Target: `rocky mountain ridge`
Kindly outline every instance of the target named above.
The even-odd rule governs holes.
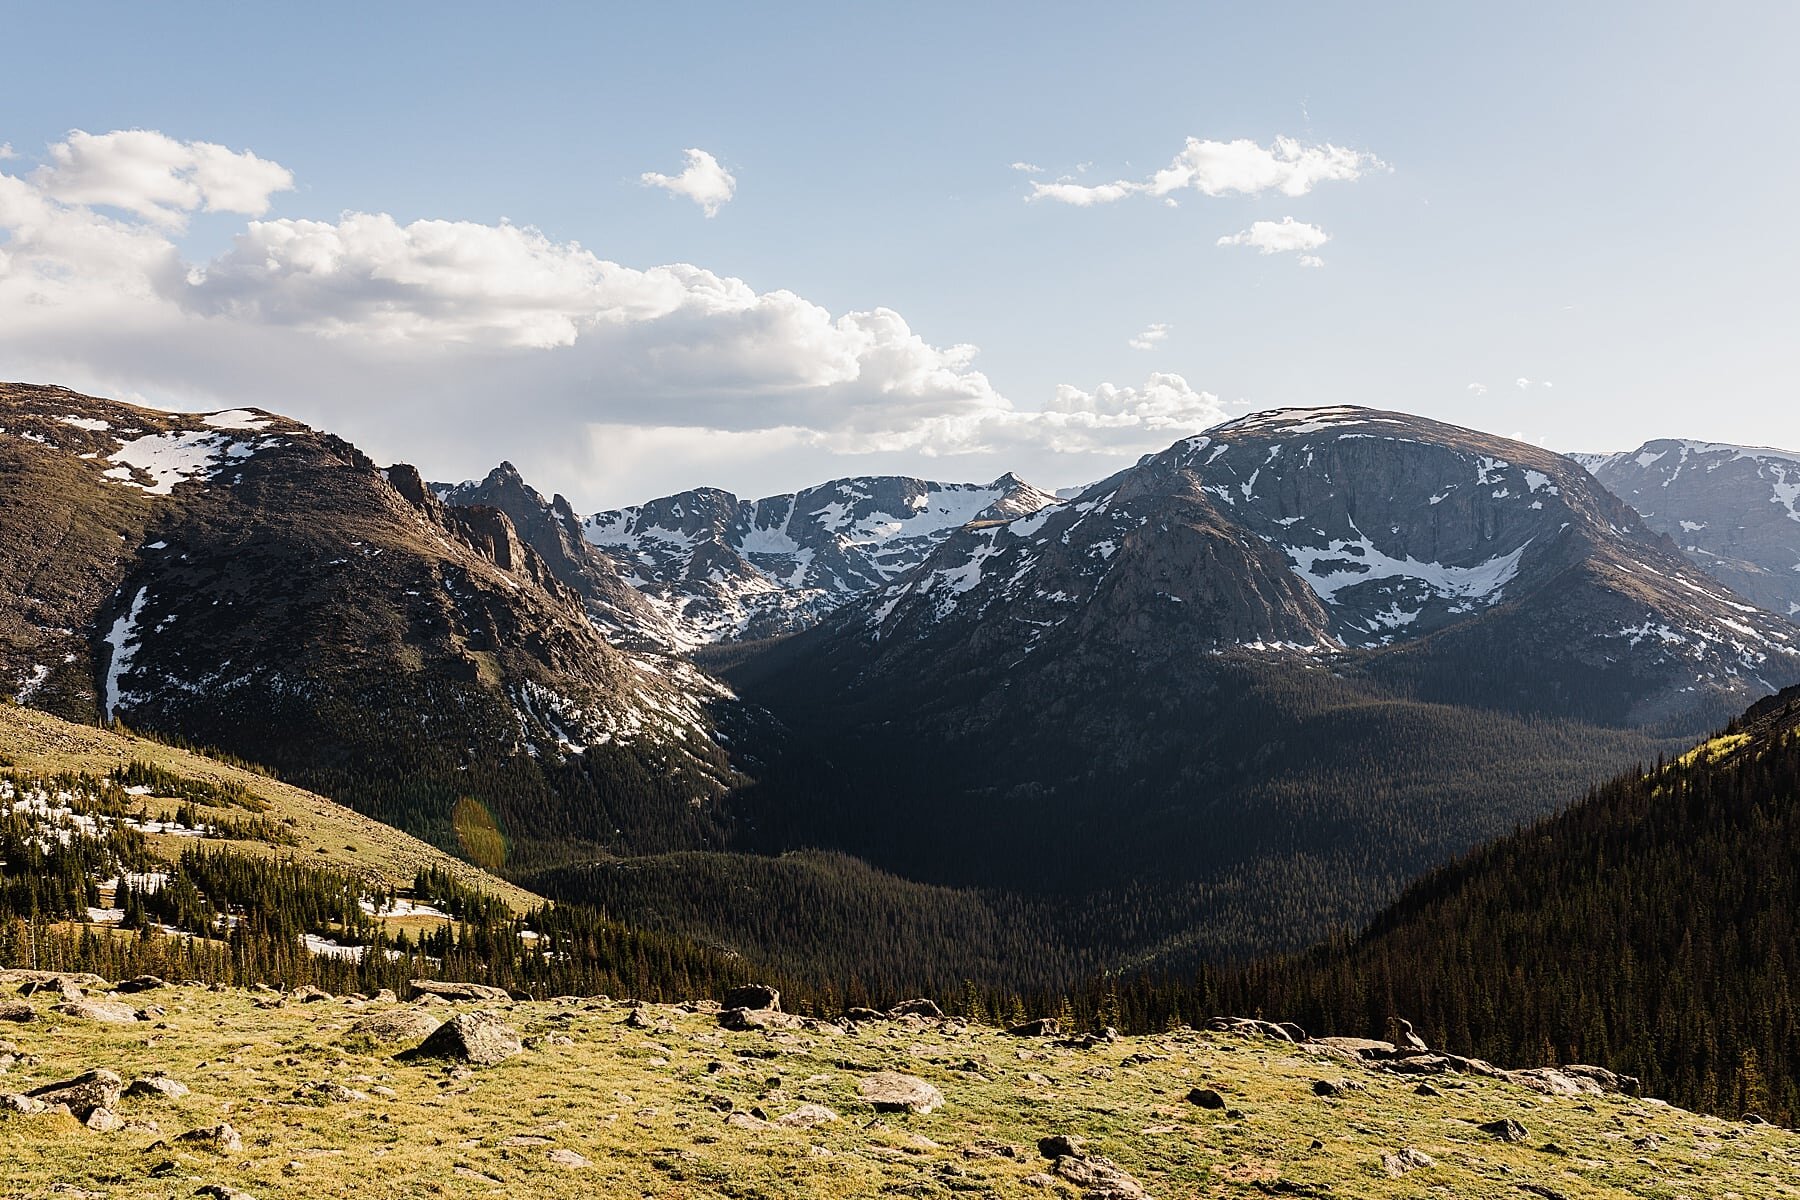
[[[1572,455],[1603,484],[1640,513],[1648,526],[1671,537],[1696,565],[1746,599],[1781,615],[1800,620],[1800,452],[1678,439],[1656,439],[1631,452]]]
[[[986,485],[941,483],[904,477],[861,477],[836,480],[797,492],[748,501],[716,489],[697,489],[588,517],[582,528],[587,541],[613,557],[628,580],[656,603],[689,646],[727,640],[751,640],[804,629],[853,598],[904,575],[956,529],[970,523],[1010,519],[1058,502],[1010,473]]]
[[[124,720],[227,749],[273,766],[441,843],[455,844],[448,811],[475,771],[520,835],[540,838],[546,796],[608,787],[619,774],[663,780],[652,789],[630,784],[634,808],[654,789],[684,813],[717,801],[734,785],[734,767],[715,732],[739,710],[728,690],[683,661],[614,648],[595,628],[585,604],[497,507],[442,505],[406,465],[382,471],[345,441],[259,410],[187,415],[154,411],[52,388],[1,385],[0,406],[0,672],[17,698],[76,719]],[[620,811],[575,822],[597,841],[629,825]]]

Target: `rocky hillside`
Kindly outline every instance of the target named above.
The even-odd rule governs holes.
[[[1605,486],[1636,509],[1650,527],[1673,538],[1696,565],[1740,595],[1772,611],[1800,619],[1800,453],[1775,449],[1665,439],[1648,442],[1637,450],[1620,454],[1574,456]]]
[[[1506,1072],[1469,1060],[1363,1039],[1294,1042],[1287,1031],[1252,1021],[1133,1037],[1060,1034],[1051,1022],[1005,1030],[938,1015],[927,1001],[822,1020],[704,1000],[667,1007],[601,998],[519,1002],[443,987],[414,997],[225,991],[139,982],[113,1000],[104,980],[9,974],[0,987],[33,994],[0,1002],[9,1021],[0,1060],[0,1125],[9,1146],[4,1196],[308,1198],[326,1195],[804,1197],[967,1194],[1128,1200],[1199,1195],[1545,1197],[1796,1196],[1800,1138],[1788,1130],[1703,1117],[1616,1089],[1631,1082],[1587,1068]]]
[[[920,563],[951,532],[967,524],[1023,516],[1055,503],[1057,499],[1008,474],[988,485],[946,484],[901,477],[872,477],[838,480],[798,492],[748,502],[717,489],[699,489],[590,517],[584,525],[586,539],[615,558],[633,583],[661,607],[689,645],[767,637],[807,627],[849,600],[893,580]]]
[[[1573,462],[1535,448],[1399,414],[1328,408],[1256,415],[1184,441],[1055,508],[957,530],[915,571],[841,609],[822,625],[731,669],[748,695],[771,707],[845,776],[850,805],[795,787],[763,786],[758,826],[791,844],[832,845],[935,882],[1070,892],[1140,936],[1146,955],[1296,946],[1336,925],[1362,921],[1414,874],[1557,807],[1594,780],[1705,730],[1771,688],[1800,679],[1795,630],[1708,578]]]
[[[119,720],[229,749],[443,845],[457,845],[450,813],[468,795],[485,804],[514,850],[563,843],[685,845],[702,839],[716,806],[737,780],[719,728],[741,718],[730,693],[684,663],[615,649],[589,620],[588,607],[495,506],[446,507],[406,465],[383,471],[344,441],[261,411],[167,414],[47,387],[0,385],[0,669],[18,699],[77,720]]]

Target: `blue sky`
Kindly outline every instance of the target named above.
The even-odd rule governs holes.
[[[1089,480],[1212,421],[1265,405],[1358,403],[1400,408],[1568,449],[1614,449],[1664,435],[1800,446],[1793,217],[1798,9],[1790,5],[1032,5],[538,6],[142,6],[65,4],[11,14],[9,75],[0,84],[0,310],[0,377],[50,380],[177,408],[256,404],[334,428],[382,459],[411,458],[439,477],[476,474],[502,456],[589,509],[707,482],[756,495],[837,475],[886,471],[983,480],[1010,468],[1052,487]],[[1149,182],[1193,140],[1274,151],[1281,137],[1304,159],[1350,154],[1355,178],[1154,194]],[[689,147],[707,151],[734,182],[714,213],[641,177],[681,172]],[[1081,190],[1123,181],[1139,191],[1086,207],[1028,195],[1060,181]],[[144,200],[211,170],[201,145],[251,155],[184,199]],[[89,142],[51,175],[71,132],[157,131],[161,143]]]

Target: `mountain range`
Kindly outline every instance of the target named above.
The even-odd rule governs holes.
[[[260,410],[164,414],[49,387],[0,389],[0,671],[18,700],[81,721],[117,721],[230,751],[444,847],[496,865],[567,900],[600,899],[624,916],[694,936],[777,943],[740,903],[745,895],[837,897],[793,916],[816,945],[867,945],[872,969],[896,906],[949,913],[936,928],[984,928],[993,978],[1004,978],[1022,928],[1045,950],[1040,981],[1106,964],[1188,961],[1305,944],[1328,929],[1362,920],[1423,870],[1555,808],[1588,781],[1687,742],[1768,691],[1800,680],[1800,632],[1708,574],[1722,555],[1693,557],[1571,458],[1403,414],[1340,407],[1259,413],[1182,441],[1064,499],[1007,476],[986,485],[859,477],[751,502],[708,488],[584,517],[504,464],[480,481],[429,485],[408,465],[379,468],[345,441]],[[1717,470],[1711,499],[1732,479],[1769,491],[1767,476]]]

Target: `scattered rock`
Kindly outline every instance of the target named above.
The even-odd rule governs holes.
[[[0,1003],[0,1020],[18,1023],[28,1023],[37,1019],[37,1013],[30,1004],[24,1001],[6,1001]]]
[[[51,1010],[61,1015],[99,1022],[121,1024],[135,1024],[140,1020],[137,1011],[126,1005],[115,1001],[84,999],[71,1000],[57,1005]]]
[[[1007,1034],[1017,1037],[1052,1037],[1060,1034],[1060,1024],[1054,1017],[1040,1017],[1011,1026],[1006,1029]]]
[[[442,1025],[419,1045],[401,1056],[406,1059],[434,1058],[462,1060],[476,1066],[492,1066],[523,1052],[520,1035],[491,1012],[477,1011],[459,1015]]]
[[[1443,1092],[1428,1082],[1422,1082],[1413,1089],[1415,1095],[1430,1097],[1442,1096]]]
[[[928,998],[914,998],[895,1004],[889,1011],[893,1017],[915,1016],[930,1019],[941,1019],[944,1015],[940,1007]]]
[[[1290,1023],[1277,1023],[1253,1018],[1235,1017],[1214,1017],[1207,1021],[1205,1028],[1213,1032],[1224,1032],[1252,1036],[1260,1036],[1286,1042],[1303,1042],[1309,1040],[1304,1030]]]
[[[216,1125],[194,1129],[177,1137],[176,1143],[221,1153],[242,1151],[241,1135],[228,1123],[221,1123]]]
[[[93,1108],[82,1122],[91,1131],[104,1133],[113,1132],[121,1128],[126,1123],[111,1108]]]
[[[165,1075],[159,1074],[135,1079],[123,1093],[128,1097],[144,1097],[174,1100],[189,1095],[189,1087]]]
[[[888,1071],[882,1071],[865,1077],[859,1085],[858,1094],[879,1112],[905,1112],[928,1114],[944,1104],[944,1097],[936,1087],[914,1076]]]
[[[36,1098],[21,1093],[0,1093],[0,1111],[26,1115],[34,1115],[44,1113],[49,1107]]]
[[[328,1002],[336,999],[331,993],[312,985],[304,985],[289,992],[287,997],[291,1002],[306,1003]]]
[[[122,993],[129,994],[158,989],[168,987],[167,982],[159,977],[152,975],[141,975],[132,979],[119,982],[114,985],[112,990]]]
[[[554,1165],[569,1169],[579,1169],[591,1166],[591,1162],[579,1153],[563,1148],[553,1148],[546,1153],[546,1159]]]
[[[1508,1143],[1522,1143],[1528,1140],[1529,1135],[1522,1125],[1510,1118],[1478,1124],[1478,1131],[1486,1133]]]
[[[1225,1100],[1220,1093],[1213,1089],[1196,1087],[1190,1090],[1187,1096],[1188,1102],[1207,1110],[1223,1110],[1226,1106]]]
[[[1087,1158],[1066,1156],[1056,1160],[1055,1172],[1082,1191],[1083,1200],[1146,1200],[1147,1194],[1137,1181],[1109,1160],[1102,1157]]]
[[[780,992],[775,988],[761,984],[751,984],[732,988],[724,994],[721,1009],[769,1010],[780,1011]]]
[[[787,1127],[802,1128],[812,1128],[837,1121],[839,1117],[837,1113],[827,1107],[812,1103],[801,1105],[791,1112],[779,1118],[777,1123]]]
[[[505,1002],[512,998],[506,989],[482,984],[438,981],[419,979],[410,982],[414,992],[438,997],[447,1000],[472,1000],[490,1002]]]
[[[195,1192],[196,1196],[210,1197],[214,1200],[255,1200],[250,1194],[223,1184],[209,1184],[201,1187]]]
[[[1399,1052],[1424,1052],[1429,1050],[1428,1046],[1415,1032],[1409,1020],[1395,1016],[1389,1019],[1389,1030],[1390,1040]]]
[[[28,1094],[48,1107],[63,1103],[77,1119],[85,1122],[95,1109],[115,1110],[123,1093],[123,1081],[116,1073],[105,1069],[93,1069],[67,1081],[50,1084],[33,1090]]]
[[[772,1009],[730,1008],[719,1012],[718,1023],[724,1029],[735,1031],[768,1030],[786,1030],[802,1028],[803,1018]]]
[[[1381,1161],[1382,1168],[1390,1178],[1398,1178],[1414,1170],[1434,1166],[1436,1162],[1431,1157],[1416,1149],[1408,1147],[1396,1152],[1384,1155]]]
[[[349,1033],[365,1035],[379,1042],[417,1041],[428,1037],[443,1025],[439,1019],[418,1008],[401,1007],[363,1017],[350,1026]]]
[[[1076,1136],[1058,1134],[1044,1137],[1038,1141],[1037,1146],[1042,1157],[1053,1160],[1064,1157],[1073,1157],[1080,1158],[1086,1156],[1086,1145],[1084,1140]]]
[[[1636,1077],[1618,1074],[1604,1068],[1581,1064],[1571,1064],[1557,1067],[1542,1067],[1500,1072],[1504,1078],[1549,1095],[1571,1096],[1580,1095],[1637,1094],[1642,1082]]]
[[[860,1007],[853,1007],[846,1010],[844,1015],[846,1019],[854,1022],[863,1023],[885,1020],[889,1019],[889,1014],[878,1010]]]
[[[319,1105],[339,1103],[366,1102],[369,1098],[367,1094],[333,1081],[320,1080],[303,1083],[295,1092],[296,1098]]]
[[[44,971],[19,968],[0,968],[0,985],[19,985],[21,994],[29,995],[31,985],[36,985],[40,988],[53,988],[66,985],[77,990],[91,990],[103,992],[109,990],[110,982],[93,973]]]
[[[1348,1080],[1329,1081],[1325,1080],[1317,1080],[1310,1086],[1314,1095],[1328,1098],[1341,1096],[1352,1090],[1362,1090],[1360,1086],[1352,1081]]]

